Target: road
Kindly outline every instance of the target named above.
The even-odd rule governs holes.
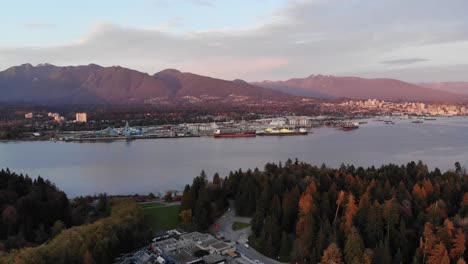
[[[229,211],[216,221],[215,226],[219,227],[218,231],[223,235],[225,239],[236,242],[235,247],[236,245],[237,250],[244,258],[248,259],[252,263],[256,263],[255,260],[257,260],[262,263],[269,264],[280,264],[280,262],[274,260],[269,258],[258,252],[250,246],[248,247],[244,246],[248,243],[248,237],[251,233],[251,228],[246,228],[235,231],[232,228],[233,223],[236,222],[250,223],[251,218],[245,217],[240,217],[235,215],[234,208],[231,206]]]

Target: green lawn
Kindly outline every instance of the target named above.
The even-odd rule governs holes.
[[[178,214],[180,205],[166,206],[156,205],[150,206],[146,206],[146,204],[142,204],[145,205],[143,208],[146,226],[154,232],[160,231],[161,230],[165,230],[177,228],[179,226],[178,219]]]
[[[139,204],[142,208],[157,207],[163,206],[165,204],[158,202],[150,202],[146,203],[141,203]]]
[[[250,227],[250,224],[249,223],[235,222],[234,222],[232,226],[232,229],[235,231],[249,227]]]

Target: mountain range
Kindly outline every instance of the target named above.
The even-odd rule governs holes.
[[[274,90],[258,87],[243,81],[229,81],[212,78],[189,73],[183,73],[177,70],[167,69],[152,75],[121,67],[103,67],[93,64],[82,66],[59,67],[48,64],[33,66],[28,63],[20,66],[12,67],[0,73],[0,102],[41,104],[137,104],[151,102],[172,102],[184,99],[196,99],[201,97],[214,99],[240,99],[237,97],[245,97],[256,100],[263,99],[280,100],[291,96]]]
[[[455,85],[439,84],[412,84],[393,79],[367,79],[355,77],[343,77],[319,75],[312,75],[308,77],[291,79],[284,81],[268,81],[249,83],[239,79],[232,81],[218,79],[180,71],[173,69],[163,70],[153,75],[117,66],[109,67],[103,67],[95,64],[61,67],[48,64],[42,64],[35,66],[28,64],[23,64],[0,72],[0,103],[55,104],[138,104],[147,103],[158,104],[185,103],[201,103],[209,101],[224,103],[232,103],[259,102],[263,100],[283,102],[303,97],[311,97],[327,99],[339,98],[362,99],[373,98],[387,100],[408,100],[457,102],[468,99],[468,93],[462,84]]]
[[[338,98],[363,99],[373,98],[377,99],[394,101],[401,100],[433,101],[450,102],[457,102],[467,98],[468,96],[462,96],[455,91],[451,90],[443,91],[429,85],[422,86],[393,79],[380,78],[372,79],[368,79],[356,77],[341,77],[326,75],[310,75],[309,77],[303,78],[296,78],[283,81],[266,81],[251,83],[255,85],[272,89],[300,96],[306,96],[329,99]]]
[[[431,88],[443,91],[461,94],[466,95],[468,95],[468,82],[439,82],[437,83],[418,83],[419,86]]]

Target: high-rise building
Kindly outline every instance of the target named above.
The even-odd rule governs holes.
[[[60,116],[59,114],[55,114],[54,117],[54,121],[58,122],[62,122],[65,121],[64,117]]]
[[[76,122],[87,122],[87,114],[85,113],[76,113]]]

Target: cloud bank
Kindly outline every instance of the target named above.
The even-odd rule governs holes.
[[[173,68],[226,79],[242,78],[251,81],[268,79],[275,80],[306,76],[314,74],[355,75],[369,77],[387,77],[398,78],[408,81],[429,81],[468,80],[466,73],[468,58],[463,54],[468,54],[468,16],[464,13],[468,8],[468,2],[463,0],[440,1],[434,0],[417,0],[413,1],[393,0],[372,1],[356,0],[345,1],[304,0],[288,2],[283,8],[259,15],[257,23],[248,27],[224,29],[210,29],[187,32],[178,32],[171,30],[184,22],[183,18],[175,18],[160,26],[153,29],[132,28],[110,23],[98,23],[83,37],[66,45],[54,45],[38,47],[0,47],[0,69],[28,62],[35,64],[46,62],[59,65],[73,65],[95,63],[106,66],[119,65],[151,73],[167,68]],[[210,1],[195,1],[208,5]]]

